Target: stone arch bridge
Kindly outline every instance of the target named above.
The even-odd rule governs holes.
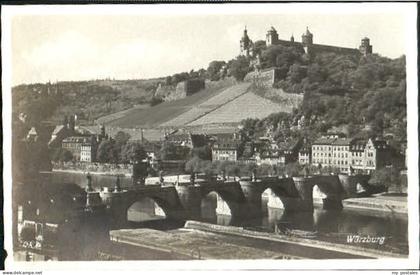
[[[110,191],[106,190],[99,193],[101,200],[109,209],[112,228],[121,228],[127,224],[127,212],[131,205],[144,198],[149,198],[155,201],[163,210],[167,218],[178,220],[196,219],[201,217],[201,200],[211,192],[216,192],[223,203],[229,207],[233,219],[238,218],[254,218],[261,215],[262,193],[268,189],[272,190],[271,195],[280,199],[286,211],[313,211],[313,190],[316,185],[322,195],[324,209],[342,209],[342,199],[356,196],[357,184],[366,185],[368,180],[367,176],[358,175],[354,176],[340,175],[323,176],[284,178],[268,177],[255,180],[225,181],[218,181],[202,182],[193,184],[172,186],[149,185],[136,187],[126,190]]]

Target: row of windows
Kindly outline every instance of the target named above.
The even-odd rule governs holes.
[[[315,150],[326,151],[331,151],[331,147],[314,146],[313,147],[314,152]]]
[[[348,146],[344,146],[346,147],[337,147],[339,148],[333,147],[333,151],[348,151]]]
[[[229,161],[234,161],[237,159],[230,157],[222,156],[218,156],[220,157],[216,158],[216,160],[226,161],[231,160]]]
[[[348,146],[341,147],[331,146],[326,147],[320,146],[313,146],[313,150],[316,151],[314,150],[325,151],[347,151],[349,150]]]
[[[314,161],[312,162],[316,163],[327,164],[331,164],[331,160],[318,159],[314,159]]]
[[[236,151],[216,151],[215,154],[220,154],[218,155],[223,154],[235,155],[236,153]]]
[[[334,157],[340,157],[345,158],[343,157],[347,158],[348,156],[348,154],[346,153],[338,153],[337,156],[335,152],[334,154]]]
[[[320,153],[314,152],[312,153],[313,157],[331,157],[331,153]],[[348,153],[334,153],[333,156],[334,157],[344,158],[348,158]],[[363,157],[363,153],[355,152],[357,153],[352,153],[352,156]],[[372,152],[368,152],[367,155],[369,157],[374,157],[374,155]]]
[[[328,153],[323,154],[325,153],[313,153],[313,156],[319,156],[323,157],[321,156],[328,157],[326,156],[331,157],[331,153],[326,154]]]
[[[347,165],[348,163],[347,159],[346,161],[341,160],[335,161],[334,159],[333,164],[343,165]]]
[[[374,162],[370,160],[367,161],[367,166],[374,166]]]

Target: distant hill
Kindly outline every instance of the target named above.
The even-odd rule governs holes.
[[[26,84],[17,86],[12,88],[13,108],[13,112],[18,113],[23,112],[41,119],[42,120],[49,120],[56,123],[62,120],[65,115],[77,114],[79,119],[90,122],[99,117],[123,110],[129,109],[137,105],[149,104],[154,95],[156,88],[164,79],[156,78],[158,79],[140,80],[105,80],[77,81],[40,84]]]

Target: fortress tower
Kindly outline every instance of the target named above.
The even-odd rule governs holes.
[[[269,46],[278,44],[278,34],[274,27],[272,25],[271,28],[267,31],[266,38],[266,44],[267,48]]]
[[[307,32],[302,35],[302,42],[303,46],[305,46],[312,45],[313,43],[313,35],[309,30],[307,26],[306,31]]]
[[[372,54],[372,45],[370,45],[370,39],[366,37],[361,40],[361,45],[359,47],[360,52],[365,56],[369,54]]]
[[[248,36],[246,26],[243,33],[243,36],[240,41],[240,55],[246,56],[250,56],[252,49],[252,41]]]

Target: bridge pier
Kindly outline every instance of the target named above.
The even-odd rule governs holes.
[[[243,218],[251,218],[258,217],[262,216],[262,200],[261,195],[262,197],[261,187],[257,186],[258,183],[256,182],[241,180],[239,183],[245,198],[245,203],[240,207],[239,216]]]
[[[293,177],[293,181],[296,189],[298,191],[299,197],[294,204],[294,206],[292,210],[289,206],[289,209],[285,208],[288,210],[293,211],[308,211],[312,212],[314,210],[313,203],[313,193],[312,188],[313,190],[312,178],[297,177]]]
[[[107,210],[109,214],[110,218],[110,227],[114,229],[127,228],[128,226],[127,211],[128,207],[123,199],[122,193],[126,193],[123,191],[117,192],[101,191],[100,196],[102,200],[107,206]]]
[[[185,186],[176,186],[176,191],[177,191],[180,202],[184,210],[184,219],[199,219],[201,216],[201,194],[200,187],[198,186],[191,185],[187,185]]]

